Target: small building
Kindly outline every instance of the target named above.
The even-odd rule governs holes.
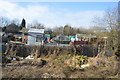
[[[69,36],[71,41],[74,42],[76,40],[75,37],[76,36]]]
[[[30,28],[28,32],[28,45],[41,45],[42,44],[45,37],[44,33],[44,29],[38,29]]]
[[[50,34],[45,34],[45,37],[48,39],[50,39]]]
[[[54,38],[54,39],[57,43],[62,44],[69,44],[71,40],[70,41],[70,37],[62,35],[59,35]]]
[[[87,41],[88,37],[89,38],[87,34],[76,34],[75,39],[76,37],[76,41]]]
[[[22,41],[23,43],[27,43],[28,39],[28,33],[29,29],[27,28],[21,28],[23,29],[19,31],[22,33],[21,38],[22,36]]]
[[[18,32],[20,33],[13,33],[13,35],[16,39],[17,38],[21,37],[22,39],[22,33]]]
[[[77,42],[78,41],[86,41],[90,42],[97,38],[96,36],[89,34],[76,34],[75,38]]]

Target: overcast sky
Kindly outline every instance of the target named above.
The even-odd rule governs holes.
[[[62,25],[68,24],[75,27],[79,27],[81,26],[87,28],[92,25],[91,20],[92,22],[93,17],[96,16],[102,17],[105,10],[109,8],[115,7],[117,4],[117,2],[16,2],[0,1],[0,17],[5,17],[11,20],[17,19],[17,20],[21,21],[23,17],[25,19],[27,24],[29,23],[38,22],[43,24],[47,27],[64,26]]]

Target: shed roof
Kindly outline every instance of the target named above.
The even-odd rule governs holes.
[[[25,28],[23,28],[23,29],[18,32],[27,33],[28,33],[29,29]]]
[[[28,32],[31,33],[44,33],[44,29],[40,29],[30,28]]]

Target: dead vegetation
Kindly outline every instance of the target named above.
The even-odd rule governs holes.
[[[37,54],[36,58],[37,57],[48,56],[52,54],[61,55],[65,54],[69,54],[73,55],[75,53],[76,54],[82,55],[86,55],[90,57],[98,55],[97,54],[97,47],[91,46],[93,45],[89,46],[91,45],[77,46],[64,47],[54,46],[33,46],[23,45],[25,46],[21,45],[22,46],[18,45],[8,45],[4,48],[6,48],[6,51],[3,53],[6,55],[12,56],[16,57],[14,56],[25,57],[23,58],[28,57],[26,56],[33,54],[31,55],[36,55]],[[76,53],[75,52],[76,50]]]
[[[2,77],[5,78],[113,78],[117,79],[118,78],[120,73],[119,66],[119,59],[114,56],[110,56],[112,57],[105,56],[89,57],[81,55],[80,54],[77,50],[77,48],[80,48],[80,46],[76,47],[61,48],[59,47],[42,47],[34,46],[34,49],[33,46],[21,46],[23,47],[18,46],[17,47],[13,47],[13,49],[9,48],[5,55],[8,55],[12,57],[24,57],[24,59],[22,60],[11,60],[11,62],[3,64],[2,67]],[[26,56],[30,55],[30,54],[34,56],[35,59],[25,59]],[[17,55],[16,56],[14,55],[13,54],[13,53]],[[22,52],[24,53],[21,53]]]

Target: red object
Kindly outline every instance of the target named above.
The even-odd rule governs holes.
[[[88,44],[88,42],[86,41],[74,41],[74,45],[81,45]]]
[[[12,35],[16,38],[19,36],[16,35]]]
[[[24,38],[28,38],[28,36],[24,36]]]

